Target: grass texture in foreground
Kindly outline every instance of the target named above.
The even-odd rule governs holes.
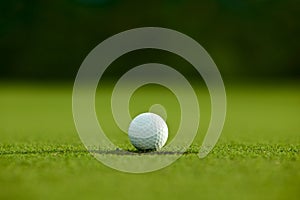
[[[300,144],[300,128],[299,123],[300,104],[299,84],[292,83],[276,85],[272,84],[227,86],[228,104],[227,119],[223,133],[218,144],[210,155],[201,161],[197,156],[198,150],[209,121],[209,101],[203,88],[198,90],[201,101],[201,122],[199,132],[193,144],[182,157],[170,166],[159,171],[143,174],[131,174],[119,172],[101,164],[87,152],[78,137],[72,120],[71,103],[71,86],[21,84],[1,83],[0,88],[1,123],[0,131],[0,199],[155,199],[277,199],[298,199],[300,195],[300,158],[299,154]],[[99,91],[97,109],[100,121],[104,121],[104,129],[110,133],[109,138],[120,147],[133,150],[125,134],[121,133],[112,122],[108,106],[100,110],[110,97],[108,90]],[[157,103],[154,97],[154,91],[165,90],[162,88],[143,88],[148,96],[142,90],[136,92],[131,107],[132,116],[145,110],[150,104]],[[178,117],[175,112],[178,108],[173,96],[165,91],[163,100],[167,110],[170,129],[170,138],[174,137],[174,131],[177,127]],[[138,103],[142,98],[143,104]]]

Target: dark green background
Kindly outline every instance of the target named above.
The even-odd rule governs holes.
[[[1,79],[62,79],[73,80],[80,65],[84,58],[95,46],[110,36],[129,29],[147,26],[165,27],[179,31],[190,36],[199,42],[209,53],[216,63],[225,79],[254,78],[298,78],[300,73],[300,62],[299,58],[300,46],[300,2],[296,0],[217,0],[195,1],[174,0],[152,1],[91,0],[9,0],[0,2],[0,53],[1,57],[0,72]],[[156,60],[159,53],[154,51],[150,53],[140,53],[133,59],[129,57],[113,70],[111,75],[120,71],[121,67],[131,65],[137,57],[142,62],[146,62]],[[170,65],[177,63],[173,57],[160,55],[161,63],[166,63]],[[182,65],[183,71],[188,68]]]

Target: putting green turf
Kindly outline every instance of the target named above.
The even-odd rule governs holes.
[[[209,99],[205,88],[197,88],[201,111],[201,119],[199,133],[191,147],[178,161],[168,167],[158,171],[144,174],[131,174],[119,172],[105,166],[92,157],[84,148],[76,132],[72,117],[71,103],[72,85],[67,84],[15,83],[1,82],[0,88],[0,199],[159,199],[288,199],[300,199],[300,158],[299,154],[300,142],[300,82],[279,83],[227,84],[228,111],[224,130],[218,144],[209,156],[201,160],[196,156],[209,120]],[[132,115],[146,111],[150,104],[163,102],[168,112],[168,124],[170,128],[170,138],[174,137],[175,131],[178,126],[178,104],[170,92],[162,88],[147,86],[137,91],[130,105]],[[126,135],[121,132],[112,121],[112,116],[109,109],[110,87],[104,87],[97,92],[96,107],[98,116],[109,138],[117,145],[127,148],[132,148],[127,140]],[[156,102],[158,97],[163,97],[160,101]],[[158,96],[155,92],[160,92]]]

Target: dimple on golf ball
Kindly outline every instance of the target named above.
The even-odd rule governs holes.
[[[129,138],[132,145],[136,147],[139,150],[157,150],[163,147],[165,144],[167,140],[168,136],[168,127],[166,123],[159,115],[152,113],[142,113],[134,118],[130,124],[129,126],[128,133]]]

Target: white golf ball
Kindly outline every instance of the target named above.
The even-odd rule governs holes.
[[[142,150],[157,150],[163,147],[165,144],[167,140],[168,136],[168,128],[166,123],[159,115],[152,113],[142,113],[133,119],[129,126],[128,133],[128,134],[130,141],[137,149]]]

